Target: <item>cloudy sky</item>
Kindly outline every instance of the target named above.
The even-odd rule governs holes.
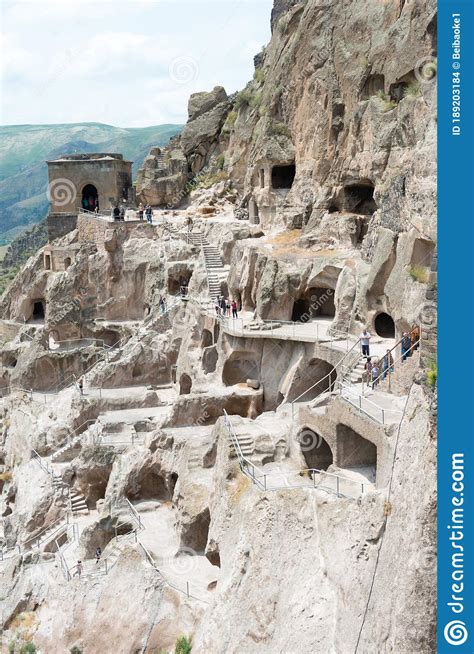
[[[230,93],[242,88],[253,75],[253,57],[269,39],[271,0],[0,0],[2,41],[1,124],[101,122],[124,127],[137,127],[167,123],[183,123],[186,119],[187,100],[191,92],[211,89],[219,83]]]

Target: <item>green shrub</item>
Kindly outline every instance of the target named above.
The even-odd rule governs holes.
[[[262,93],[258,92],[260,93],[257,93],[253,94],[250,100],[250,104],[251,108],[256,108],[260,106],[262,101]]]
[[[182,636],[177,639],[175,647],[175,654],[190,654],[192,647],[191,639],[184,636]]]
[[[383,113],[390,111],[396,107],[398,104],[382,91],[379,91],[376,96],[373,96],[380,111]]]
[[[23,644],[19,650],[20,654],[36,654],[37,650],[35,645],[31,642],[28,642]]]
[[[420,81],[416,80],[408,84],[405,88],[403,93],[404,97],[417,97],[422,94],[421,93],[421,88],[422,86]]]
[[[261,68],[257,68],[259,69],[256,69],[253,76],[254,80],[258,82],[259,83],[263,83],[265,80],[265,71]]]
[[[429,276],[428,270],[425,266],[416,265],[410,267],[410,275],[414,281],[421,283],[427,283]]]
[[[432,360],[429,365],[426,375],[427,382],[430,387],[430,388],[434,389],[436,387],[437,383],[437,362],[436,360]]]
[[[224,167],[225,161],[225,156],[226,155],[222,154],[217,157],[217,159],[216,164],[219,170],[222,171]]]
[[[291,139],[291,132],[288,127],[288,126],[283,123],[279,121],[272,120],[269,124],[268,128],[268,132],[272,135],[278,135],[285,136]]]
[[[249,106],[253,96],[253,92],[250,88],[246,87],[241,91],[237,95],[234,106],[237,111],[244,107]]]
[[[70,649],[70,654],[83,654],[83,652],[81,648],[75,645]]]

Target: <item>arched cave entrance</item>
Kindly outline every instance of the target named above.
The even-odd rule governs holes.
[[[294,163],[287,165],[283,165],[273,166],[271,179],[272,181],[272,189],[291,189],[293,184],[296,172],[296,168]]]
[[[314,431],[308,428],[304,428],[300,432],[297,439],[299,443],[308,468],[320,470],[327,470],[333,462],[333,453],[327,441]]]
[[[94,211],[97,206],[98,209],[98,192],[96,187],[92,184],[88,184],[83,188],[82,193],[81,206],[82,208],[90,211]]]
[[[286,402],[291,402],[304,393],[302,400],[307,401],[314,399],[323,393],[333,390],[335,382],[337,378],[337,372],[331,364],[321,359],[313,358],[300,369],[296,371],[290,390],[287,395]]]
[[[340,468],[352,468],[367,467],[372,468],[372,472],[375,473],[377,464],[377,449],[376,445],[364,438],[350,427],[344,424],[339,424],[336,429],[337,439],[337,463]]]
[[[208,507],[200,513],[188,524],[183,526],[181,536],[181,547],[190,548],[196,552],[203,554],[205,551],[208,538],[210,523],[210,513]]]
[[[320,317],[335,317],[335,312],[334,289],[328,288],[318,288],[314,287],[308,289],[303,296],[297,299],[293,306],[292,321],[306,322],[313,318]]]
[[[376,316],[375,321],[375,330],[378,336],[385,338],[395,338],[395,324],[393,320],[389,314],[385,313],[381,313]]]
[[[125,496],[131,501],[146,500],[165,501],[169,501],[171,498],[170,492],[167,487],[164,479],[156,470],[145,467],[130,478],[125,489]]]
[[[371,181],[366,180],[358,183],[345,186],[343,190],[344,202],[344,210],[350,212],[362,215],[371,215],[377,210],[377,206],[374,200],[374,186]]]
[[[192,381],[190,377],[190,376],[185,373],[183,373],[180,378],[179,384],[180,386],[180,395],[190,394],[192,386]]]
[[[45,320],[45,299],[37,299],[32,301],[32,313],[31,320]]]
[[[70,257],[66,257],[64,261],[64,270],[67,270],[70,266],[72,262]]]
[[[259,368],[256,356],[254,352],[246,351],[234,351],[230,356],[225,363],[223,368],[222,379],[223,383],[227,386],[230,386],[241,383],[245,383],[247,379],[259,379]]]

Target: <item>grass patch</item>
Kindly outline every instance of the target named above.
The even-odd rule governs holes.
[[[263,69],[259,68],[257,69],[256,69],[253,76],[254,80],[258,82],[259,83],[263,83],[265,80],[265,72]]]
[[[282,122],[273,120],[269,122],[268,130],[269,134],[279,136],[277,135],[288,137],[286,138],[291,138],[291,132],[287,125]]]
[[[427,283],[429,278],[429,273],[427,268],[423,266],[417,265],[410,267],[410,275],[413,280],[420,283]]]
[[[175,654],[190,654],[192,647],[191,638],[184,636],[182,636],[177,639],[175,646]]]
[[[376,96],[371,96],[375,99],[376,105],[381,112],[385,113],[394,109],[398,104],[382,91],[379,91]]]
[[[228,174],[224,171],[221,170],[217,172],[200,175],[199,177],[193,185],[191,190],[206,189],[210,188],[215,184],[222,181],[226,181],[228,178]]]
[[[426,376],[427,382],[430,388],[434,390],[437,384],[437,362],[434,358],[429,364],[428,371],[427,369]]]
[[[10,482],[11,481],[13,477],[11,472],[10,471],[6,471],[2,473],[0,473],[0,481],[6,482]]]
[[[420,81],[416,80],[408,84],[404,90],[403,94],[405,98],[413,98],[417,97],[421,95],[421,90],[422,86]]]

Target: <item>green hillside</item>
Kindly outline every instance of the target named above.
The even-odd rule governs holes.
[[[46,197],[47,179],[47,171],[46,160],[64,154],[79,152],[109,151],[122,153],[124,157],[134,161],[134,174],[151,147],[164,145],[182,129],[180,125],[161,125],[143,128],[120,128],[98,123],[78,123],[76,124],[30,125],[17,125],[0,127],[0,245],[10,241],[29,226],[41,220],[47,212],[48,202]]]

